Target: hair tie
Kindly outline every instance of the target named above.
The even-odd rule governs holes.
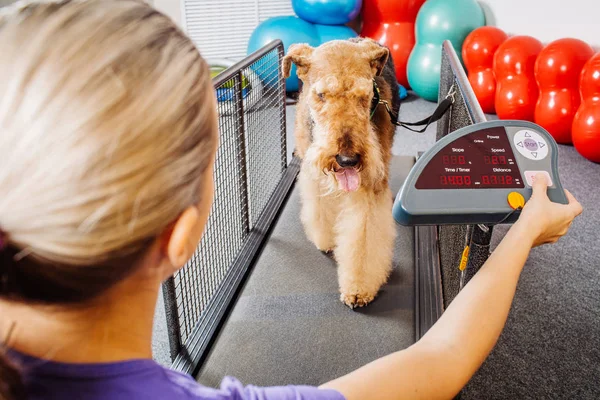
[[[0,251],[4,250],[6,248],[7,244],[7,240],[5,232],[0,228]]]

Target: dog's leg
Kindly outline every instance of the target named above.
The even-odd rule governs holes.
[[[395,225],[392,215],[392,192],[388,189],[376,194],[372,193],[357,193],[347,198],[343,205],[335,228],[337,244],[335,252],[339,266],[338,273],[341,296],[341,301],[352,308],[366,305],[374,299],[381,287],[387,280],[391,270],[396,232]]]
[[[337,207],[336,203],[332,201],[331,196],[323,196],[323,190],[320,185],[318,178],[313,177],[309,168],[302,168],[299,175],[298,180],[301,196],[302,207],[300,217],[308,238],[318,249],[327,254],[331,254],[335,244],[333,230],[337,211]]]

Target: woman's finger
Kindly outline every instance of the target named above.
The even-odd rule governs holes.
[[[548,184],[546,176],[543,174],[539,173],[535,175],[534,181],[532,186],[533,194],[532,192],[532,197],[545,196],[547,196],[547,188]]]

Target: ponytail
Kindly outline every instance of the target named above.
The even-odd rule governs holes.
[[[15,364],[11,361],[6,352],[4,345],[0,341],[0,400],[19,400],[26,399],[26,390],[19,370]],[[0,297],[2,296],[3,290],[8,280],[8,271],[11,258],[6,256],[6,236],[0,229]],[[11,336],[12,328],[8,333],[7,337]]]

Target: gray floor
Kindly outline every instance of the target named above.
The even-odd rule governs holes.
[[[495,349],[465,390],[463,399],[600,399],[600,236],[598,232],[600,224],[600,165],[591,163],[584,159],[571,146],[559,146],[559,168],[562,183],[583,205],[585,213],[574,222],[569,233],[556,244],[544,246],[533,250],[522,275],[505,329]],[[503,229],[498,228],[494,238],[497,242],[502,236]]]

